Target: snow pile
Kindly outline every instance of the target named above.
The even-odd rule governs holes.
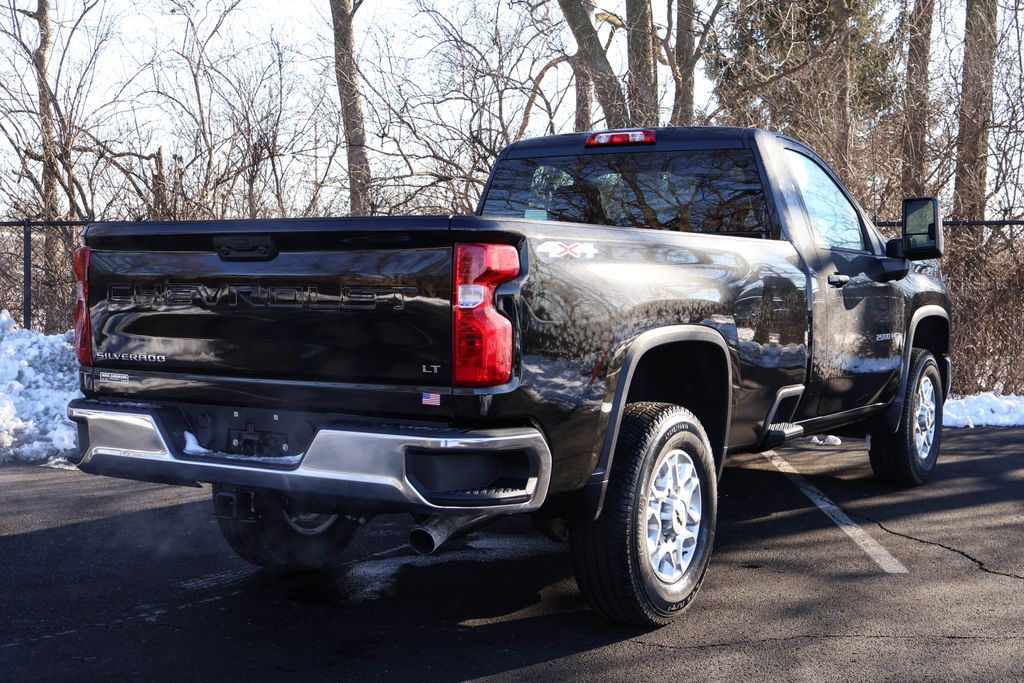
[[[0,310],[0,462],[13,460],[32,461],[61,456],[76,447],[76,428],[65,416],[68,401],[79,396],[73,334],[47,335],[17,328],[9,312]]]
[[[951,398],[946,401],[943,407],[943,426],[948,427],[1013,426],[1024,425],[1024,397],[1012,394],[1003,396],[990,392],[955,399]]]

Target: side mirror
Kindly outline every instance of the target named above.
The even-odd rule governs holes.
[[[939,258],[944,254],[943,231],[938,199],[930,197],[903,199],[902,228],[902,257],[912,261]]]

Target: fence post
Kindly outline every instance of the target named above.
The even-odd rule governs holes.
[[[32,309],[31,276],[31,248],[32,226],[30,221],[26,220],[23,225],[23,327],[27,330],[31,329]]]

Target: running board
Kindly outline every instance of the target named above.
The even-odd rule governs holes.
[[[765,450],[773,448],[788,440],[803,436],[804,432],[804,428],[798,424],[790,423],[774,423],[769,425],[762,436],[761,443],[761,447]]]
[[[777,446],[789,439],[796,438],[803,435],[805,428],[790,421],[794,417],[805,387],[801,384],[782,387],[777,393],[760,430],[759,438],[755,450],[760,451],[768,450]]]

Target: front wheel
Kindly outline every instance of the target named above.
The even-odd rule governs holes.
[[[357,520],[343,514],[310,512],[295,508],[284,494],[274,491],[259,491],[255,498],[255,519],[245,520],[218,517],[218,523],[225,540],[238,555],[250,563],[276,570],[315,570],[337,565],[341,560],[341,553],[352,539],[358,527]],[[214,486],[214,496],[223,491],[222,487]]]
[[[699,421],[690,411],[676,405],[656,403],[636,403],[628,405],[622,421],[603,510],[598,520],[575,521],[570,529],[571,550],[578,584],[593,609],[613,620],[647,626],[663,626],[689,605],[699,589],[709,562],[714,538],[717,506],[716,475],[710,443]]]
[[[905,391],[900,426],[895,433],[871,434],[869,453],[871,466],[876,476],[883,481],[904,486],[915,486],[925,483],[930,477],[936,465],[942,433],[943,399],[943,384],[934,356],[924,349],[912,349],[907,385]]]

